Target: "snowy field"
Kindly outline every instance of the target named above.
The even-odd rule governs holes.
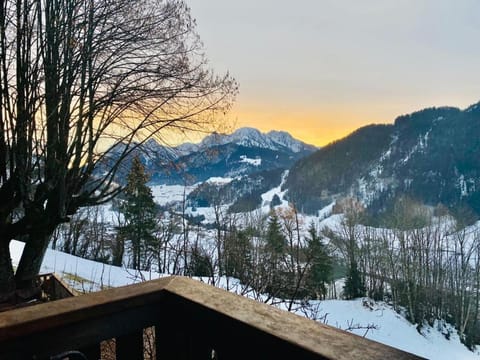
[[[386,303],[375,303],[368,299],[358,299],[353,301],[337,300],[330,300],[312,303],[312,308],[316,309],[316,317],[328,324],[345,330],[349,327],[365,327],[372,324],[376,329],[367,330],[363,329],[351,331],[357,334],[382,343],[431,359],[445,360],[480,359],[480,353],[470,351],[461,344],[454,330],[439,324],[433,328],[424,328],[421,334],[416,330],[416,326],[411,324],[404,318],[391,309]],[[144,280],[155,279],[166,275],[150,272],[140,272],[129,269],[107,265],[80,258],[54,250],[48,249],[41,269],[41,273],[55,272],[63,277],[65,281],[80,291],[97,291],[103,288],[114,287],[131,284]],[[10,246],[13,263],[17,266],[23,247],[23,243],[12,241]],[[450,340],[446,339],[445,334],[450,331]],[[305,315],[300,311],[298,315]]]
[[[175,202],[182,202],[190,192],[194,190],[197,185],[188,186],[176,185],[155,185],[151,187],[152,193],[154,197],[155,202],[160,205],[164,205],[169,204]]]

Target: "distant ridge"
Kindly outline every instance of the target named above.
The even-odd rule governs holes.
[[[167,147],[151,139],[141,146],[134,153],[131,157],[139,155],[151,177],[151,184],[181,184],[204,181],[211,177],[236,177],[276,169],[287,169],[296,161],[318,149],[318,147],[305,143],[292,137],[289,133],[282,131],[271,131],[265,134],[254,128],[247,127],[238,129],[231,134],[222,134],[214,133],[206,137],[199,144],[186,143],[173,147]],[[120,172],[119,183],[125,177]],[[127,161],[124,172],[128,170],[129,166]]]
[[[193,152],[203,150],[214,146],[218,146],[228,144],[235,144],[247,147],[255,147],[277,151],[287,149],[295,153],[299,153],[303,151],[314,151],[318,149],[316,146],[305,143],[292,137],[288,132],[282,131],[277,131],[273,130],[267,133],[262,133],[257,129],[249,127],[244,127],[238,129],[231,134],[226,134],[214,133],[206,137],[198,144],[194,144],[190,143],[182,144],[176,147],[183,156]]]
[[[370,125],[359,129],[348,136],[335,142],[300,160],[292,167],[285,185],[289,199],[306,212],[315,212],[323,206],[338,198],[349,196],[358,198],[373,211],[382,211],[388,208],[398,196],[406,195],[433,206],[441,204],[451,208],[467,206],[480,215],[480,102],[462,110],[452,107],[429,108],[406,115],[399,116],[392,125]]]

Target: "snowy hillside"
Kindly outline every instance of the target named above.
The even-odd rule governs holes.
[[[480,359],[480,354],[468,351],[460,342],[452,329],[441,324],[433,328],[429,327],[424,328],[421,335],[415,327],[394,311],[386,303],[375,303],[368,299],[358,299],[353,301],[335,300],[330,300],[312,303],[310,308],[315,310],[315,314],[308,314],[332,326],[344,329],[360,327],[360,329],[351,331],[357,334],[382,343],[431,359],[439,360],[464,359]],[[144,280],[156,279],[165,275],[152,272],[141,272],[119,267],[102,264],[49,249],[42,265],[41,273],[55,272],[61,275],[66,282],[80,291],[97,291],[103,288],[114,287],[131,284]],[[17,265],[23,248],[23,242],[12,241],[10,248],[14,265]],[[222,279],[222,282],[217,286],[226,287],[226,279]],[[450,340],[446,340],[446,333],[450,333]],[[365,327],[375,327],[366,332]],[[299,315],[306,315],[300,311]]]
[[[440,203],[450,208],[468,207],[480,215],[480,176],[480,112],[476,109],[480,106],[476,104],[464,110],[450,107],[430,108],[398,117],[393,124],[368,125],[356,130],[346,137],[323,147],[318,151],[300,160],[291,167],[286,185],[289,199],[304,210],[313,213],[327,203],[340,197],[351,196],[358,198],[368,207],[370,212],[377,215],[388,210],[399,197],[406,195],[431,206],[435,206]]]
[[[297,213],[288,201],[286,185],[289,175],[289,170],[277,171],[275,177],[278,181],[257,189],[258,204],[252,210],[232,211],[233,196],[226,202],[229,186],[249,190],[253,186],[242,177],[210,177],[206,181],[189,186],[163,184],[151,187],[154,200],[162,209],[159,215],[158,257],[149,267],[153,271],[137,271],[123,267],[117,267],[82,259],[65,253],[48,250],[41,272],[57,272],[76,289],[87,292],[158,278],[170,274],[179,274],[204,276],[201,280],[237,293],[287,309],[293,304],[292,310],[296,313],[430,359],[480,359],[480,352],[471,352],[460,340],[457,330],[439,319],[450,319],[451,307],[430,317],[419,318],[407,317],[413,312],[411,306],[400,302],[394,295],[399,283],[388,281],[393,278],[392,271],[400,278],[410,268],[411,282],[420,284],[423,279],[416,276],[420,268],[425,274],[433,268],[433,261],[444,273],[456,263],[459,242],[465,248],[477,248],[480,240],[480,222],[467,227],[461,232],[453,230],[455,225],[447,215],[434,216],[425,228],[417,228],[412,232],[373,227],[358,223],[351,228],[346,227],[347,212],[339,213],[356,203],[332,202],[312,215]],[[300,254],[306,247],[295,248],[295,243],[302,244],[307,242],[311,225],[317,228],[337,265],[336,274],[331,274],[325,295],[329,300],[303,300],[323,298],[317,295],[296,297],[296,302],[278,299],[290,299],[288,295],[271,292],[235,274],[228,278],[218,275],[228,273],[219,271],[220,257],[218,244],[225,244],[230,234],[239,235],[232,229],[260,229],[247,235],[253,249],[260,249],[272,210],[276,213],[285,235],[289,229],[293,236],[289,238],[292,249]],[[367,294],[385,302],[362,298],[346,301],[348,295],[342,296],[343,285],[348,277],[345,264],[348,262],[341,245],[342,232],[352,234],[358,247],[358,260],[366,264],[362,271],[370,287],[352,298]],[[413,240],[423,239],[426,235],[430,241],[437,238],[435,247],[431,244],[421,248],[433,250],[423,256],[399,253],[401,249],[415,249]],[[431,304],[428,299],[435,298],[446,283],[433,283],[425,301],[415,301],[421,307]],[[387,291],[378,296],[370,286],[378,276],[372,271],[380,271]],[[103,218],[115,229],[118,213],[106,203]],[[186,264],[192,264],[197,259],[208,261],[208,271],[189,269]],[[22,249],[22,243],[13,242],[11,248],[14,264],[18,263]],[[456,281],[471,289],[472,276],[466,273]],[[382,263],[382,267],[374,267],[378,259],[385,259],[391,256],[392,268]],[[257,271],[263,264],[256,257],[251,267]],[[123,256],[123,264],[131,264],[128,252]],[[365,254],[375,254],[368,249],[375,249],[379,255],[366,258]],[[286,252],[286,258],[294,260],[294,251]],[[379,247],[368,247],[379,240],[385,245]],[[249,253],[242,248],[235,259]],[[259,161],[246,155],[243,160],[249,162]],[[415,262],[424,258],[430,259],[428,264]],[[402,257],[409,256],[409,261],[400,264]],[[408,246],[399,247],[400,237]],[[238,279],[252,287],[243,286]],[[473,262],[480,257],[470,256]],[[258,179],[260,184],[265,184],[265,180]],[[416,208],[409,208],[412,215]],[[230,224],[223,227],[215,224]],[[249,180],[257,181],[250,175]]]

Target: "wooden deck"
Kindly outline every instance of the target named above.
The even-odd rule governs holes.
[[[143,329],[154,326],[156,359],[384,359],[420,359],[413,355],[272,307],[188,278],[179,277],[166,278],[50,302],[0,313],[0,359],[47,359],[53,355],[70,350],[80,350],[91,359],[100,359],[100,341],[116,338],[116,359],[144,359],[143,340]]]

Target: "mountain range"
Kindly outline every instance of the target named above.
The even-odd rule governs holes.
[[[263,133],[254,128],[247,127],[243,127],[230,134],[224,134],[214,133],[204,138],[199,144],[185,143],[180,145],[175,148],[181,155],[187,155],[190,153],[203,150],[207,148],[229,144],[234,144],[245,147],[260,148],[276,151],[290,151],[294,153],[299,153],[311,150],[317,150],[315,146],[306,144],[294,138],[287,132],[274,130],[267,133]]]
[[[226,196],[235,209],[253,209],[261,203],[261,194],[270,188],[279,186],[285,169],[290,171],[283,184],[282,191],[287,191],[285,197],[304,213],[314,213],[339,198],[353,197],[361,201],[374,214],[387,211],[400,196],[409,196],[425,204],[433,206],[442,204],[452,209],[466,207],[480,215],[480,102],[462,110],[454,107],[433,107],[397,117],[392,124],[373,124],[360,128],[349,135],[322,148],[318,148],[295,139],[289,133],[278,131],[264,133],[252,128],[241,128],[231,134],[212,134],[197,144],[186,143],[172,148],[166,147],[151,140],[142,146],[139,153],[151,177],[151,184],[188,184],[201,183],[212,177],[232,178],[228,182],[213,186]],[[191,202],[205,203],[213,189],[210,185],[202,188],[192,194]]]
[[[263,133],[256,129],[250,128],[241,128],[230,134],[221,134],[215,133],[206,137],[198,144],[187,143],[171,148],[167,148],[151,140],[142,146],[140,153],[151,177],[151,184],[178,184],[203,182],[211,177],[236,177],[279,168],[288,168],[301,158],[319,149],[315,146],[304,143],[294,138],[286,132],[280,131],[274,131]],[[170,161],[165,161],[166,157]]]

